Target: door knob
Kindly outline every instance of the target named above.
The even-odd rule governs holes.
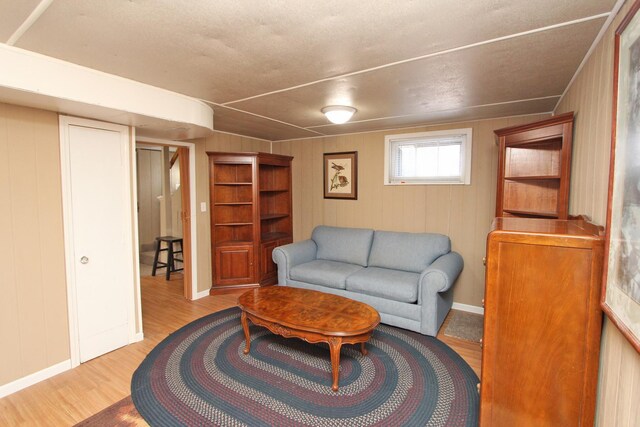
[[[82,256],[80,260],[81,263],[83,264],[87,264],[89,262],[89,258],[85,256]]]

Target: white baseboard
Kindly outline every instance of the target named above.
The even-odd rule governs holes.
[[[141,341],[144,339],[144,333],[142,332],[140,332],[135,334],[131,343],[133,343]]]
[[[71,369],[71,361],[70,359],[21,378],[12,382],[0,386],[0,398],[2,398],[39,382],[45,380],[65,371]]]
[[[204,297],[209,296],[209,294],[210,290],[208,289],[200,292],[199,292],[193,296],[192,300],[196,300]]]
[[[454,302],[452,308],[458,310],[483,315],[484,313],[484,309],[485,308],[476,306],[459,303]]]

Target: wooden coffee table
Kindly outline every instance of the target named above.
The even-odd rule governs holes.
[[[238,298],[238,306],[242,309],[241,319],[246,340],[245,355],[250,352],[250,338],[248,319],[257,325],[265,327],[275,334],[285,337],[296,337],[311,343],[325,342],[329,344],[332,369],[332,390],[338,392],[340,352],[342,344],[361,344],[361,353],[366,355],[365,343],[370,337],[374,329],[380,322],[380,317],[377,311],[369,305],[343,297],[311,290],[280,286],[271,286],[249,290]]]

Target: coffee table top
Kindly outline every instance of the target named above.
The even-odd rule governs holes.
[[[340,296],[316,291],[285,286],[269,286],[250,290],[240,296],[238,300],[238,305],[243,311],[258,317],[290,328],[319,333],[328,336],[353,336],[366,333],[374,329],[380,322],[380,316],[374,308],[366,304]]]

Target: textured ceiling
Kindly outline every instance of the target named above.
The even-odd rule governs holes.
[[[186,1],[54,0],[16,42],[15,46],[202,99],[215,107],[215,129],[271,140],[278,140],[430,123],[552,111],[615,5],[615,0],[475,0],[471,1],[313,0],[192,0]],[[39,3],[35,1],[0,0],[0,36],[5,43]],[[319,109],[329,104],[349,104],[359,109],[351,123],[338,126],[329,124]]]

